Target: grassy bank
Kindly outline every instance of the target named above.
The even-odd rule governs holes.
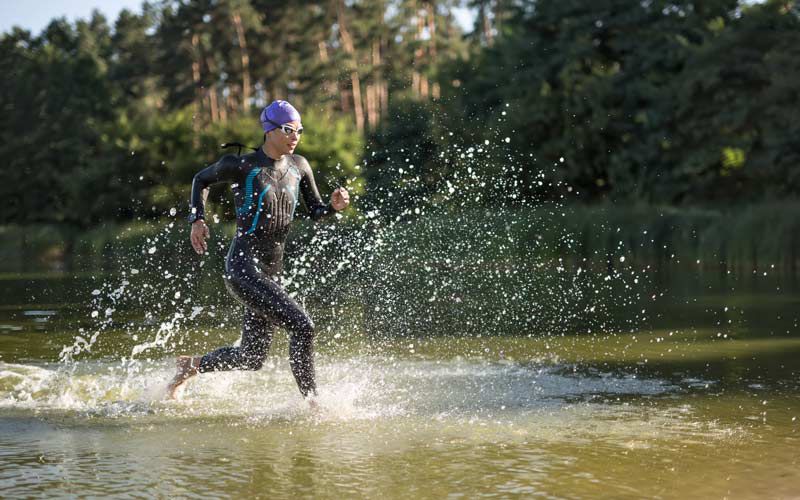
[[[422,249],[435,249],[445,243],[453,259],[464,258],[470,247],[452,244],[487,231],[505,234],[523,257],[522,247],[536,247],[540,255],[571,260],[586,259],[594,265],[615,265],[621,255],[633,263],[658,266],[691,265],[704,269],[746,273],[766,271],[796,276],[800,259],[800,202],[782,202],[724,210],[642,206],[633,207],[597,206],[538,207],[498,211],[494,209],[473,209],[467,212],[434,214],[440,221],[434,231],[418,231],[406,224],[397,230],[408,243]],[[0,274],[114,271],[123,262],[128,263],[148,258],[148,250],[156,246],[164,266],[180,266],[192,255],[188,243],[188,227],[180,218],[103,226],[81,233],[51,226],[0,226]],[[234,227],[229,223],[212,224],[213,240],[220,250],[211,252],[211,260],[220,260]],[[297,244],[309,238],[314,230],[304,221],[297,225],[290,238]],[[352,220],[345,225],[344,233],[363,230],[360,221]]]

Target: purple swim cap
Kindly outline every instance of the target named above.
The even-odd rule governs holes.
[[[262,110],[260,117],[260,121],[264,132],[268,132],[286,123],[293,121],[301,121],[300,113],[287,101],[280,100],[276,100]]]

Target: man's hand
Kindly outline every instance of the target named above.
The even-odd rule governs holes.
[[[192,223],[191,230],[190,239],[192,246],[197,253],[203,255],[207,250],[207,244],[206,240],[210,237],[209,229],[204,220],[199,219]]]
[[[343,187],[339,187],[332,193],[331,198],[331,205],[334,210],[339,211],[344,210],[349,204],[349,194],[347,190]]]

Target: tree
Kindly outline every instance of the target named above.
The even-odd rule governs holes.
[[[800,77],[800,20],[782,1],[748,7],[739,18],[729,20],[727,25],[718,24],[718,35],[694,53],[681,76],[677,97],[677,118],[682,126],[676,142],[683,158],[676,173],[676,182],[686,186],[684,196],[695,200],[710,196],[717,198],[760,198],[766,195],[790,195],[798,192],[800,177],[797,173],[800,151],[795,137],[800,129],[793,115],[800,95],[796,83]]]

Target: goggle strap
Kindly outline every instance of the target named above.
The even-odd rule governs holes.
[[[257,147],[247,146],[243,144],[237,142],[234,142],[230,143],[224,143],[219,146],[223,149],[226,149],[232,147],[236,147],[238,148],[237,152],[237,156],[241,156],[242,147],[243,148],[247,148],[256,151],[260,148]]]

